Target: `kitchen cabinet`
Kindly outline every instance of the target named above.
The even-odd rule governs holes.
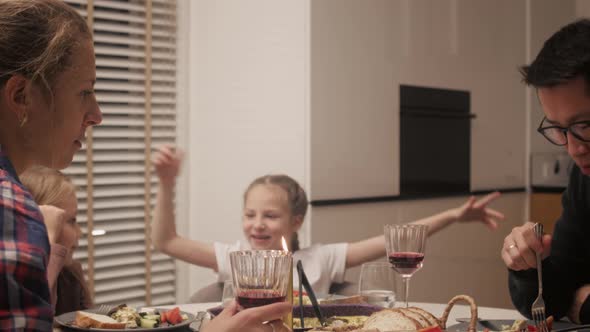
[[[558,219],[562,211],[561,200],[562,192],[534,192],[531,194],[530,205],[530,220],[534,222],[539,222],[544,225],[544,229],[546,233],[552,233],[553,231],[555,221]]]

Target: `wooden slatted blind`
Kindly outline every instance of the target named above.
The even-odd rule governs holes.
[[[150,219],[155,201],[156,179],[151,169],[151,153],[156,146],[176,141],[176,4],[174,0],[64,0],[86,18],[93,30],[97,70],[96,96],[103,113],[103,123],[87,133],[87,144],[75,157],[72,165],[65,171],[78,187],[78,219],[84,234],[74,258],[83,263],[96,304],[161,305],[175,302],[175,265],[172,259],[152,250],[150,238]]]

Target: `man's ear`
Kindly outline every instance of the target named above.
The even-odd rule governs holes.
[[[22,119],[27,117],[27,107],[28,99],[27,94],[30,93],[28,87],[28,82],[30,81],[21,75],[14,75],[9,78],[2,90],[2,99],[4,99],[4,104],[10,111],[14,112],[18,120],[22,122]]]

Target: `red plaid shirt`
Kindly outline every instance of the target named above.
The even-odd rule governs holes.
[[[53,312],[51,304],[46,271],[49,254],[49,244],[46,230],[40,210],[29,192],[21,183],[12,165],[0,148],[0,331],[52,331]]]

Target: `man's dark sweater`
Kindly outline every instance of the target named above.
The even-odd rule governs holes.
[[[556,223],[551,244],[551,251],[549,256],[543,260],[543,297],[546,304],[547,316],[553,315],[556,320],[566,316],[574,298],[575,291],[582,286],[590,283],[590,178],[581,173],[577,165],[572,171],[567,189],[563,194],[562,199],[563,213]],[[513,303],[520,313],[527,317],[531,318],[531,306],[537,295],[538,289],[537,274],[535,268],[523,271],[509,271],[509,288]],[[587,297],[580,311],[580,319],[582,323],[590,323],[590,301]]]

